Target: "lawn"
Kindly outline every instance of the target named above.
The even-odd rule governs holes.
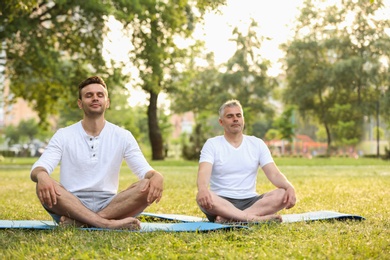
[[[338,158],[309,160],[300,158],[275,160],[280,168],[295,186],[299,200],[295,207],[280,214],[300,213],[321,210],[329,210],[361,215],[365,217],[366,221],[326,221],[305,223],[266,224],[254,226],[247,230],[219,231],[204,233],[169,233],[165,232],[143,233],[129,232],[83,231],[71,228],[64,228],[42,231],[16,230],[0,230],[0,259],[194,259],[390,259],[390,204],[389,200],[390,174],[390,162],[373,159],[344,159]],[[41,207],[35,195],[35,185],[29,179],[29,171],[33,161],[26,159],[17,159],[12,161],[6,160],[0,163],[0,219],[21,220],[25,219],[50,220],[49,216]],[[150,212],[183,214],[203,217],[195,202],[197,164],[193,162],[176,161],[152,162],[155,168],[165,175],[165,189],[163,199],[159,204],[154,204],[146,210]],[[124,164],[121,171],[121,190],[136,179]],[[260,173],[257,187],[259,192],[264,192],[273,188]]]

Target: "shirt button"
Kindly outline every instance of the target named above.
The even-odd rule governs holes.
[[[92,141],[92,138],[90,138],[90,141]]]

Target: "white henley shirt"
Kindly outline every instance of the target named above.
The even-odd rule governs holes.
[[[39,166],[45,168],[50,175],[60,162],[60,182],[69,192],[84,191],[101,191],[110,192],[116,194],[118,190],[119,180],[119,173],[123,158],[133,173],[137,175],[139,179],[143,179],[147,172],[153,169],[146,160],[141,151],[138,144],[132,134],[128,131],[107,121],[99,136],[94,137],[87,134],[80,121],[72,125],[58,130],[53,136],[43,154],[32,167],[33,169]]]

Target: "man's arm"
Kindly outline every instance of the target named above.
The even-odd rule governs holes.
[[[211,195],[209,189],[209,184],[211,176],[212,168],[212,164],[207,162],[202,162],[199,164],[197,182],[198,192],[196,200],[201,207],[205,209],[210,209],[213,207],[213,203]]]
[[[45,168],[41,167],[35,167],[31,172],[31,180],[37,183],[37,195],[41,203],[49,207],[50,208],[57,203],[57,196],[61,196],[57,188],[58,183],[50,177],[48,173]]]
[[[146,185],[142,191],[146,191],[149,187],[149,191],[147,200],[149,204],[152,204],[155,200],[157,204],[161,200],[162,196],[163,188],[163,175],[158,172],[154,170],[149,170],[146,174],[144,178],[149,180],[148,185]]]
[[[283,173],[282,174],[274,162],[266,164],[263,168],[262,168],[265,174],[272,184],[278,188],[282,188],[286,190],[285,197],[283,202],[287,204],[286,208],[288,209],[293,207],[294,206],[296,202],[296,198],[295,189],[293,185],[291,184]]]

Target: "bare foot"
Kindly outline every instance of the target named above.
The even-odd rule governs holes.
[[[235,220],[230,220],[230,221],[220,216],[216,216],[215,219],[215,223],[225,223],[234,221]]]
[[[109,220],[110,222],[108,226],[105,228],[114,229],[120,229],[135,230],[139,230],[141,227],[141,223],[138,219],[131,217],[126,218],[117,220]]]
[[[224,218],[220,216],[216,216],[215,221],[217,223],[240,222],[246,222],[250,223],[259,222],[267,222],[269,221],[282,222],[282,217],[279,215],[268,215],[262,216],[252,215],[248,215],[246,220],[245,221],[237,219],[231,219],[229,220]]]
[[[257,216],[255,220],[254,218],[252,222],[264,222],[271,221],[280,222],[278,223],[282,222],[282,217],[279,215],[273,214],[273,215]]]
[[[59,224],[61,226],[68,227],[66,226],[83,227],[88,227],[88,225],[75,220],[65,216],[61,216]]]
[[[101,228],[116,229],[139,230],[141,227],[140,221],[138,219],[131,217],[126,218],[117,220],[111,219],[113,220],[107,220],[107,224],[105,225],[98,225],[94,226],[95,227]],[[94,225],[88,225],[65,216],[61,216],[59,225],[63,226],[86,227],[93,227],[93,226]]]

